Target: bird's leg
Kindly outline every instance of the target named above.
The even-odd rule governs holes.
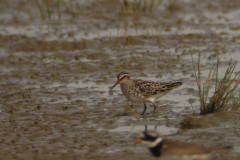
[[[143,116],[147,108],[146,104],[144,102],[144,109],[142,114]]]
[[[156,106],[155,103],[153,103],[154,109],[154,114],[156,110]]]
[[[134,114],[138,121],[139,118],[136,113],[132,110],[133,106],[132,104],[130,107],[131,112]]]

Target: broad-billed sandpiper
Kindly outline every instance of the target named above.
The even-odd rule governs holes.
[[[153,104],[154,108],[154,113],[156,109],[155,101],[168,93],[172,90],[182,85],[182,82],[167,83],[157,82],[147,81],[136,79],[132,79],[130,78],[128,73],[124,72],[120,72],[117,77],[117,82],[111,87],[110,88],[110,92],[116,85],[120,84],[121,89],[124,96],[130,101],[136,103],[143,102],[144,104],[144,109],[142,113],[142,115],[144,114],[147,108],[146,104],[144,103],[149,102],[151,102]]]

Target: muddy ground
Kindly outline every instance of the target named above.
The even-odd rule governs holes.
[[[186,0],[176,0],[173,4],[167,1],[150,11],[150,7],[126,8],[123,1],[81,1],[73,0],[72,4],[66,0],[67,9],[60,0],[60,11],[61,19],[59,19],[57,0],[49,1],[50,15],[51,21],[48,17],[47,6],[43,1],[39,1],[40,8],[36,2],[28,0],[23,1],[13,0],[1,1],[0,10],[0,118],[0,159],[105,159],[154,159],[145,146],[135,142],[136,137],[144,130],[146,124],[151,130],[157,125],[157,132],[166,138],[195,143],[206,146],[234,146],[229,153],[215,153],[212,159],[224,159],[235,160],[240,159],[240,151],[239,147],[240,137],[240,112],[236,111],[218,113],[200,117],[191,117],[193,112],[190,102],[195,112],[199,114],[199,104],[198,93],[192,68],[190,53],[190,46],[197,62],[197,53],[201,52],[202,73],[203,79],[207,77],[208,72],[215,62],[219,43],[222,57],[220,65],[220,76],[222,76],[227,64],[231,58],[239,62],[240,40],[240,2],[236,0],[215,0],[211,1],[203,0],[190,1]],[[141,117],[138,121],[129,110],[129,104],[121,93],[120,88],[116,87],[112,95],[108,94],[109,87],[116,83],[116,75],[122,71],[127,71],[132,78],[166,82],[181,81],[185,84],[157,101],[157,111],[154,115],[151,103],[144,116],[140,115],[143,109],[143,104],[134,104],[134,111]],[[188,121],[179,123],[187,117]],[[239,71],[240,67],[238,65],[235,71]],[[129,3],[130,7],[136,5]]]

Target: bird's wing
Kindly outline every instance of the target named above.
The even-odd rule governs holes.
[[[193,143],[184,142],[171,140],[167,139],[163,140],[162,151],[166,153],[167,154],[174,154],[179,156],[188,155],[202,154],[207,153],[209,153],[214,150],[213,149],[206,147],[204,147],[200,145]]]
[[[136,80],[135,83],[135,85],[139,87],[139,89],[142,95],[148,96],[155,95],[161,93],[168,92],[175,88],[177,88],[177,87],[182,85],[182,83],[180,82],[168,83],[154,82],[148,81]]]

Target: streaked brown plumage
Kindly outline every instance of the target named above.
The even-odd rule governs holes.
[[[156,107],[154,102],[158,99],[170,92],[172,90],[182,85],[182,82],[166,83],[157,82],[147,81],[135,79],[131,79],[128,74],[129,73],[124,72],[120,72],[117,77],[117,82],[110,88],[110,92],[116,85],[120,84],[120,85],[122,92],[127,99],[132,102],[143,102],[144,104],[144,109],[142,114],[144,114],[147,108],[145,103],[147,102],[151,102],[153,104],[154,108],[154,113],[156,109]]]

